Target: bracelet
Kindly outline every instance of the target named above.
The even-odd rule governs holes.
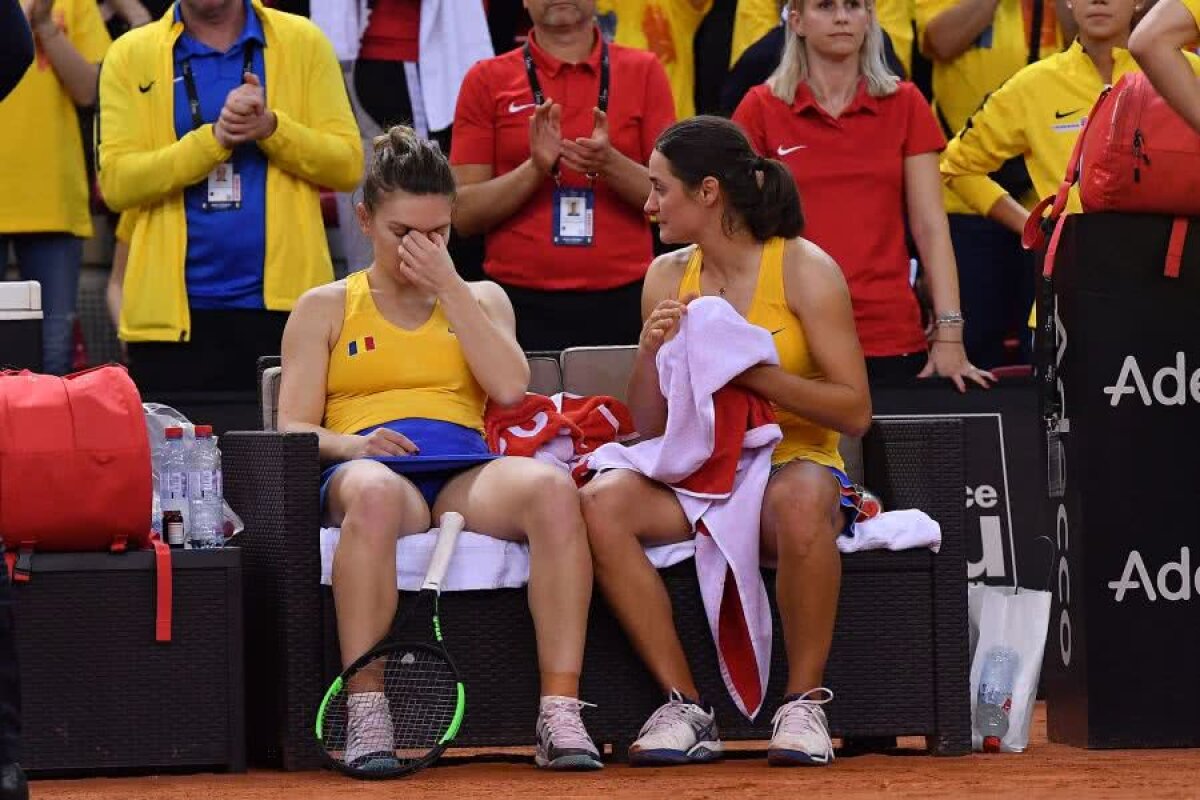
[[[946,326],[964,326],[965,320],[961,311],[951,311],[937,314],[935,320],[935,326],[939,327]]]
[[[948,340],[935,338],[931,340],[931,344],[945,343],[946,344],[955,344],[962,345],[965,343],[961,340]]]

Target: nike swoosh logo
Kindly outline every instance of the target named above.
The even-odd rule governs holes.
[[[777,148],[777,156],[783,157],[788,155],[791,153],[801,149],[805,149],[808,145],[798,145],[786,148],[782,145]]]
[[[509,113],[518,113],[523,110],[536,107],[536,103],[521,104],[519,105],[514,102],[510,102],[508,109]]]
[[[148,83],[143,85],[139,84],[138,88],[141,93],[146,93],[152,88],[156,81],[153,80]]]
[[[1081,108],[1066,112],[1055,111],[1055,118],[1059,120],[1072,116],[1079,113],[1084,109]]]
[[[771,332],[771,335],[774,336],[784,331],[786,329],[782,328],[781,328]]]

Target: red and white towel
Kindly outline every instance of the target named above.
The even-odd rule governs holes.
[[[759,571],[759,529],[762,501],[770,471],[771,454],[782,435],[766,400],[728,383],[747,369],[761,363],[779,364],[771,333],[746,321],[723,298],[705,297],[691,302],[677,335],[660,349],[657,359],[660,387],[669,407],[664,435],[630,446],[604,445],[586,463],[592,470],[630,469],[671,486],[696,534],[696,567],[706,614],[717,649],[722,676],[734,702],[746,717],[753,718],[761,707],[769,677],[772,625],[768,596]]]
[[[559,393],[550,397],[530,393],[518,406],[504,407],[489,403],[485,411],[485,435],[490,450],[504,455],[532,457],[570,471],[581,484],[586,470],[584,460],[601,445],[612,442],[624,442],[637,437],[631,415],[624,403],[605,395],[583,397],[568,393]]]

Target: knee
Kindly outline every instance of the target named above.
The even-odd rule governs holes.
[[[785,554],[805,558],[817,544],[826,540],[831,541],[836,533],[834,522],[837,513],[838,493],[836,482],[825,468],[814,464],[801,464],[789,468],[772,480],[764,500],[764,518],[775,528],[780,556]]]
[[[628,499],[622,474],[614,472],[595,478],[580,491],[581,506],[589,540],[594,550],[601,548],[615,536],[620,536],[624,532],[632,534],[632,528],[627,524],[628,506]]]
[[[356,482],[346,508],[346,515],[343,524],[343,537],[348,533],[357,540],[387,548],[393,547],[406,518],[411,516],[415,490],[411,490],[404,480],[394,475],[373,475]]]
[[[539,470],[528,478],[527,500],[524,505],[528,515],[527,534],[535,530],[540,539],[564,541],[582,536],[582,521],[579,491],[568,473],[560,469],[547,466],[545,470]]]

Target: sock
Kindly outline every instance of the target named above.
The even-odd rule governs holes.
[[[344,759],[345,763],[352,763],[358,759],[369,754],[383,751],[390,752],[394,751],[393,736],[393,726],[389,705],[383,692],[350,693],[347,697],[348,720],[347,729],[347,743]]]

